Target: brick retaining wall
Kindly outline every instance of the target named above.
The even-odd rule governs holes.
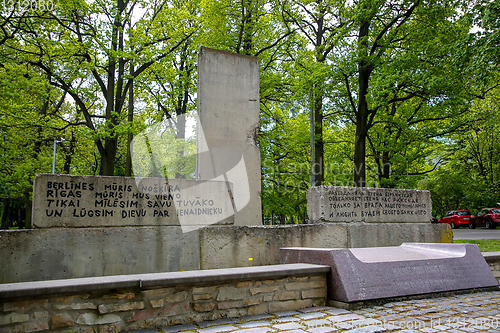
[[[326,274],[331,269],[327,266],[300,264],[295,264],[199,271],[91,278],[8,284],[0,285],[0,332],[35,332],[47,330],[55,332],[117,332],[152,327],[172,325],[224,318],[284,311],[324,305],[326,300]]]

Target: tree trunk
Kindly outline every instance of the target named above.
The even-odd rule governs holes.
[[[32,211],[32,204],[31,197],[28,190],[27,192],[26,190],[25,197],[25,219],[25,223],[24,228],[28,229],[32,227],[31,223]]]
[[[323,93],[322,91],[315,94],[314,119],[314,167],[312,171],[314,174],[314,182],[313,186],[319,186],[323,185],[324,179],[324,148],[322,126],[323,122],[322,103],[322,99]]]
[[[373,69],[372,65],[368,63],[366,58],[362,58],[359,64],[359,93],[358,108],[356,116],[355,150],[354,155],[354,186],[359,187],[366,187],[366,139],[369,127],[368,121],[368,117],[370,113],[366,98],[368,93],[369,79]],[[366,21],[361,23],[359,37],[362,47],[367,48],[366,39],[368,35],[370,23]],[[368,57],[367,52],[364,57]]]
[[[176,168],[175,173],[175,179],[185,178],[186,161],[184,158],[185,143],[185,139],[186,113],[177,115],[176,130],[177,130],[176,135],[176,139],[183,141],[180,147],[177,152]]]
[[[312,173],[314,171],[314,182],[313,186],[319,186],[323,185],[324,179],[324,154],[323,131],[323,103],[324,89],[323,82],[314,83],[314,95],[313,99],[314,103],[314,160]],[[324,28],[324,12],[317,20],[316,45],[316,62],[323,64],[326,59],[326,54],[323,53],[324,49],[323,39],[325,31]],[[321,1],[317,1],[319,6]]]
[[[130,177],[132,176],[132,155],[131,146],[133,138],[133,134],[130,127],[127,138],[127,152],[125,170],[125,176]],[[134,113],[134,93],[133,86],[134,84],[132,80],[129,90],[128,113],[128,120],[129,126],[132,126]],[[134,74],[134,66],[131,62],[130,67],[130,75]]]
[[[3,201],[3,208],[1,220],[0,229],[9,229],[9,225],[10,209],[10,199],[6,198],[4,198]]]
[[[114,176],[114,169],[117,149],[116,138],[109,138],[105,140],[105,150],[104,154],[101,154],[101,162],[100,175],[109,176]]]

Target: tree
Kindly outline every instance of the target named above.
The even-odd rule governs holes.
[[[428,35],[429,31],[421,28],[426,25],[431,27],[448,22],[456,13],[456,4],[450,1],[432,2],[414,0],[410,1],[390,1],[386,2],[360,1],[354,4],[353,23],[357,28],[356,41],[349,44],[348,56],[350,65],[343,69],[345,80],[345,91],[351,107],[347,116],[356,126],[354,150],[354,182],[356,186],[366,186],[366,145],[370,130],[378,122],[377,117],[383,110],[387,110],[384,118],[396,116],[396,106],[412,98],[430,99],[434,97],[443,96],[443,92],[431,86],[435,78],[420,73],[430,59],[431,54],[422,53],[421,43],[415,48],[412,42],[425,41],[427,48],[435,41],[435,37]],[[381,165],[387,165],[387,159]],[[358,87],[355,94],[353,87]],[[381,170],[384,175],[387,170]]]
[[[32,69],[5,61],[1,58],[0,75],[0,139],[1,143],[0,196],[3,208],[1,228],[7,228],[17,222],[18,227],[23,227],[22,221],[26,220],[26,224],[29,224],[30,193],[34,175],[41,172],[50,172],[52,158],[52,141],[60,134],[59,129],[64,127],[65,121],[62,115],[65,107],[62,103],[62,95],[57,91],[47,86],[43,75]]]
[[[100,175],[114,175],[119,142],[119,137],[130,130],[125,109],[128,92],[134,80],[139,80],[144,71],[176,50],[192,33],[192,28],[184,28],[185,12],[174,3],[169,4],[150,2],[146,4],[135,1],[116,0],[111,2],[105,1],[83,2],[85,1],[59,2],[54,11],[36,12],[30,16],[26,15],[14,16],[8,19],[11,30],[19,27],[19,42],[5,43],[15,53],[17,60],[37,67],[44,72],[51,85],[68,94],[72,99],[77,109],[83,116],[83,122],[93,133],[95,143],[100,155]],[[148,6],[141,17],[127,30],[127,23],[131,20],[135,9],[141,5]],[[130,71],[132,64],[134,69]]]
[[[441,150],[440,157],[445,161],[438,169],[422,182],[421,187],[431,190],[433,201],[433,209],[437,210],[436,214],[442,214],[445,210],[465,208],[473,212],[485,207],[496,207],[500,201],[500,138],[498,134],[500,121],[500,103],[498,87],[486,95],[484,99],[476,99],[468,115],[469,120],[468,125],[463,131],[457,132],[450,136],[449,142]]]
[[[314,133],[314,140],[312,150],[312,172],[311,186],[323,185],[325,169],[323,127],[325,112],[328,108],[327,103],[328,98],[333,98],[333,93],[331,89],[332,81],[336,79],[331,66],[334,52],[338,52],[341,39],[345,37],[347,23],[348,19],[345,15],[346,7],[345,1],[328,1],[318,0],[314,1],[291,1],[288,7],[283,5],[283,11],[287,14],[286,19],[292,21],[303,41],[294,60],[297,66],[295,70],[297,83],[294,88],[303,99],[309,101],[309,105],[303,105],[306,110],[310,109],[311,117],[311,129]]]

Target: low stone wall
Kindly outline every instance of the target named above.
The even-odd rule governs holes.
[[[500,283],[500,252],[486,252],[482,254],[490,267],[493,273],[493,274],[499,283]]]
[[[49,330],[59,332],[118,332],[153,327],[166,326],[226,318],[285,311],[324,305],[326,301],[326,275],[331,267],[318,265],[294,264],[213,270],[77,279],[8,284],[0,285],[0,332],[35,332]]]
[[[286,247],[352,248],[360,247],[398,246],[406,242],[435,243],[452,243],[453,235],[450,226],[446,224],[416,223],[322,223],[306,225],[256,226],[211,226],[185,233],[180,226],[103,227],[99,228],[53,228],[22,230],[0,231],[0,257],[2,261],[0,272],[0,283],[9,283],[106,276],[194,270],[267,265],[279,264],[279,248]]]

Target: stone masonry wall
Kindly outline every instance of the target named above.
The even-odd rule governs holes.
[[[111,290],[70,294],[58,294],[25,298],[5,299],[0,301],[0,333],[22,332],[24,333],[44,331],[71,333],[76,332],[113,332],[213,320],[223,318],[285,311],[324,305],[326,301],[326,274],[316,274],[309,276],[296,276],[274,279],[238,281],[219,284],[185,285],[148,290],[134,289]]]
[[[493,274],[499,283],[500,283],[500,254],[497,253],[496,255],[491,255],[485,254],[485,258],[493,273]]]

